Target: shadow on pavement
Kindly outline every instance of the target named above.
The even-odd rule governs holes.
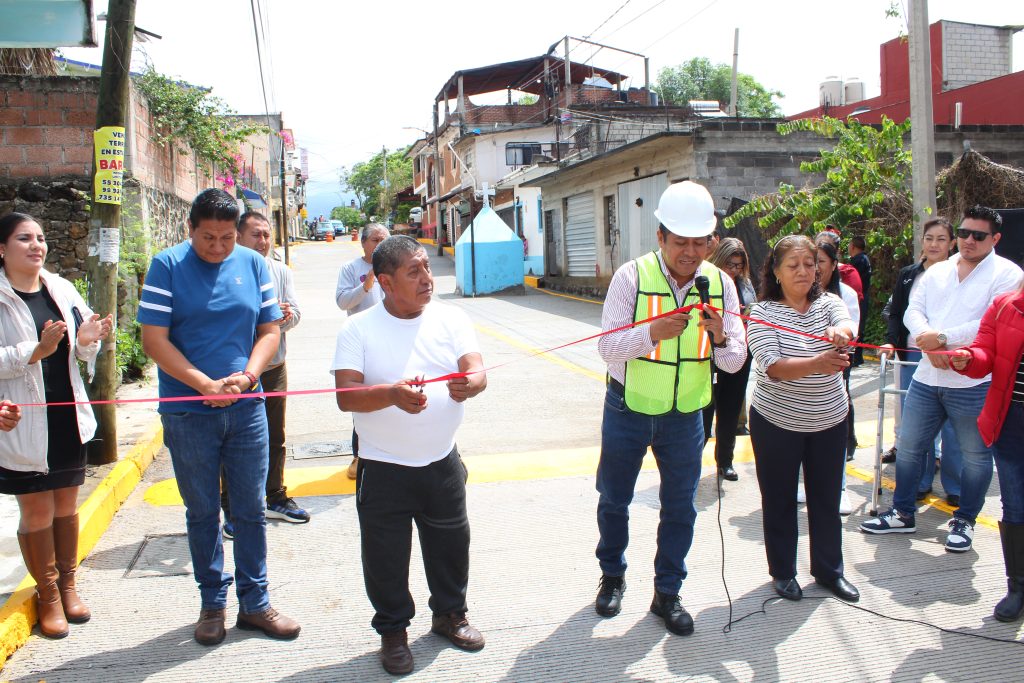
[[[217,649],[201,646],[193,640],[194,624],[188,624],[167,632],[130,648],[100,651],[69,661],[54,669],[46,671],[34,671],[31,680],[44,680],[52,683],[62,681],[75,683],[92,680],[103,680],[106,676],[103,672],[116,672],[121,675],[130,667],[134,680],[143,680],[185,662],[197,660]]]

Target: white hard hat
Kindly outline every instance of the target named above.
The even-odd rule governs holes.
[[[674,234],[684,237],[700,237],[710,235],[716,227],[713,199],[707,189],[701,185],[690,181],[684,181],[669,186],[661,195],[657,209],[654,213],[662,225]]]

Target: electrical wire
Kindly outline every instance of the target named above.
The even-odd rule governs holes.
[[[256,0],[250,0],[253,21],[255,42],[257,54],[261,86],[268,128],[272,128],[270,117],[270,112],[267,95],[266,82],[264,72],[257,15]]]

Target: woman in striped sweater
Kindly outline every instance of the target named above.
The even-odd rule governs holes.
[[[795,576],[798,532],[796,493],[799,471],[804,470],[811,553],[811,573],[818,583],[845,601],[858,601],[860,592],[844,577],[839,506],[847,433],[847,396],[841,372],[850,364],[846,349],[856,329],[843,302],[837,297],[823,293],[816,272],[816,246],[806,236],[794,235],[781,239],[770,253],[764,268],[761,300],[752,307],[751,318],[765,320],[794,332],[753,323],[748,327],[748,345],[754,360],[756,381],[749,422],[760,491],[766,552],[775,591],[784,598],[798,601],[803,595]]]

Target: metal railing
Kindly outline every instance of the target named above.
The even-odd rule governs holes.
[[[887,395],[902,396],[906,394],[906,390],[901,389],[902,384],[901,380],[902,368],[918,366],[918,361],[903,361],[890,359],[890,352],[882,352],[880,356],[877,423],[875,449],[874,478],[871,505],[869,512],[872,516],[877,516],[880,498],[882,491],[882,455],[884,448],[883,438],[884,434],[885,402]],[[895,419],[894,436],[899,433],[902,414],[902,401],[897,400],[894,409]],[[886,384],[889,366],[893,368],[893,387],[889,388]]]

